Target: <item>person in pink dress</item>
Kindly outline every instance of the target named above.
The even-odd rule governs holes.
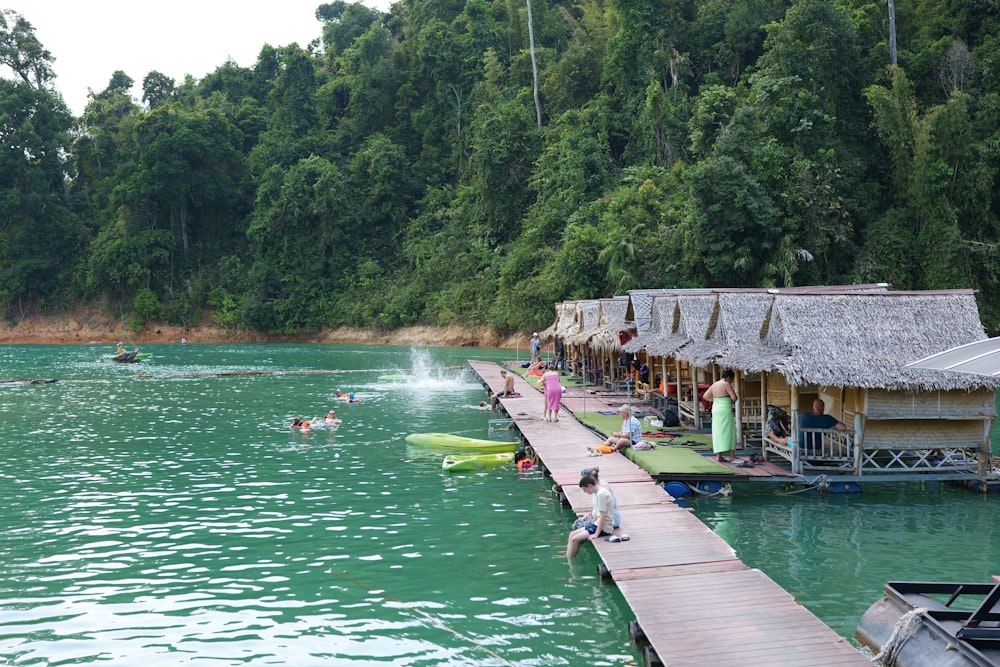
[[[554,370],[546,370],[543,374],[539,383],[544,389],[544,394],[546,402],[544,417],[545,421],[559,422],[558,416],[562,394],[562,387],[560,381],[560,376],[558,372]]]

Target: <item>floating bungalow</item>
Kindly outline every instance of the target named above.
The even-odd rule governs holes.
[[[727,367],[736,371],[737,423],[740,442],[805,479],[822,475],[839,481],[970,480],[992,479],[990,443],[998,378],[905,367],[908,363],[954,347],[986,338],[972,290],[892,291],[883,284],[778,289],[643,290],[609,300],[567,302],[556,306],[556,322],[544,333],[574,347],[573,354],[587,360],[589,382],[613,390],[632,390],[658,407],[674,407],[690,429],[709,429],[711,416],[699,396]],[[817,399],[842,425],[831,429],[800,429],[799,421]],[[789,415],[790,436],[778,437],[768,429],[768,413],[780,411]],[[645,383],[637,377],[622,385],[631,370],[619,357],[638,358],[651,369]]]

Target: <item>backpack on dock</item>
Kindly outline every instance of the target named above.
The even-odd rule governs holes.
[[[659,416],[663,427],[675,427],[680,425],[679,415],[676,408],[672,407],[665,407],[660,411]]]

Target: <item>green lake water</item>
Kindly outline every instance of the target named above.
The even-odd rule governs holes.
[[[486,393],[464,365],[468,358],[503,361],[509,350],[297,345],[192,345],[145,345],[154,358],[137,365],[112,365],[110,346],[0,346],[0,378],[58,378],[57,384],[0,384],[0,663],[16,665],[418,665],[624,665],[642,662],[626,631],[631,614],[616,588],[597,578],[598,558],[589,547],[570,563],[561,557],[573,513],[559,505],[542,473],[519,474],[505,467],[478,473],[443,473],[440,453],[406,445],[408,432],[441,431],[486,438],[489,412],[477,408]],[[763,570],[839,633],[850,638],[860,617],[890,579],[983,580],[999,569],[1000,541],[993,509],[998,500],[942,485],[867,486],[861,496],[777,495],[772,487],[742,490],[731,499],[697,498],[687,503],[751,566]],[[291,431],[291,418],[320,416],[333,407],[344,422],[337,430]],[[335,403],[335,390],[355,391],[360,403]],[[411,374],[405,382],[379,382],[383,374]],[[664,605],[683,614],[684,600],[664,600]]]

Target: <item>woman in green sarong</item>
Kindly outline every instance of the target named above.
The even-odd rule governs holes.
[[[704,398],[712,402],[712,429],[713,451],[716,455],[719,462],[729,462],[735,460],[735,451],[737,439],[733,407],[738,398],[733,387],[735,375],[731,369],[725,369],[722,374],[721,379],[710,386],[704,393]],[[728,452],[730,458],[725,457]]]

